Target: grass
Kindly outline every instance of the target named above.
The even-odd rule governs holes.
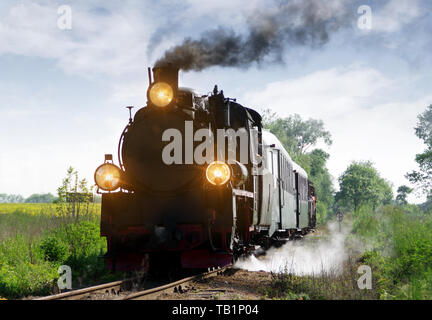
[[[25,203],[21,204],[7,203],[6,204],[2,203],[0,206],[0,242],[20,234],[26,235],[31,240],[36,240],[51,230],[57,228],[68,220],[59,211],[60,206],[56,204],[37,204]],[[91,204],[89,208],[89,217],[96,221],[100,215],[100,204]]]
[[[375,246],[365,252],[362,258],[365,263],[370,264],[377,279],[378,290],[382,299],[432,299],[432,215],[420,212],[409,207],[400,207],[388,206],[377,212],[374,218],[377,222],[376,231],[376,236],[367,238],[374,240]],[[357,231],[362,234],[362,227]],[[360,221],[366,218],[359,217]]]
[[[286,270],[280,273],[272,273],[272,280],[270,286],[262,289],[263,298],[289,300],[345,300],[374,299],[378,298],[376,290],[363,290],[359,289],[357,282],[359,275],[357,271],[359,264],[355,259],[348,259],[342,268],[343,272],[329,271],[324,271],[317,275],[298,276]]]
[[[68,205],[46,204],[0,204],[0,297],[11,299],[29,296],[51,294],[57,291],[56,282],[59,276],[57,270],[60,265],[69,265],[72,270],[73,288],[111,280],[116,276],[109,273],[103,262],[99,257],[106,252],[106,244],[105,239],[100,237],[100,204],[91,204],[88,210],[82,210],[80,215],[72,218],[64,214]]]
[[[346,251],[350,253],[350,258],[344,264],[341,272],[323,272],[318,275],[298,276],[286,270],[284,272],[272,274],[271,286],[262,289],[264,298],[279,299],[401,299],[417,300],[432,299],[432,214],[422,212],[415,206],[397,206],[387,205],[374,212],[368,207],[361,208],[357,213],[347,216],[352,218],[352,231],[345,240]],[[357,272],[359,265],[367,265],[371,267],[372,273],[372,289],[359,290],[357,281],[360,276]]]
[[[272,274],[271,286],[262,289],[263,298],[276,299],[432,299],[432,214],[424,213],[413,206],[386,206],[375,212],[368,208],[362,208],[355,214],[347,215],[343,222],[352,220],[351,234],[345,239],[345,245],[350,257],[343,266],[342,272],[330,271],[323,272],[318,275],[298,276],[285,269],[285,272]],[[106,242],[99,234],[100,204],[92,204],[87,213],[74,218],[67,216],[57,204],[0,204],[0,297],[11,299],[37,295],[56,293],[57,270],[60,265],[68,265],[72,268],[73,288],[109,281],[120,276],[109,273],[99,256],[106,252]],[[372,269],[372,290],[360,290],[356,282],[360,276],[356,271],[359,265],[369,265]],[[359,251],[359,243],[363,244]]]

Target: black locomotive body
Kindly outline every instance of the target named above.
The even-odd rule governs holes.
[[[149,86],[147,105],[137,111],[121,135],[119,146],[119,166],[110,163],[110,158],[96,170],[95,179],[102,194],[101,235],[107,238],[108,250],[105,258],[110,268],[120,270],[147,268],[149,264],[177,264],[183,268],[206,268],[228,265],[236,256],[254,249],[256,245],[267,246],[274,242],[285,241],[300,233],[304,233],[315,227],[316,201],[313,187],[304,171],[293,162],[276,137],[262,129],[261,117],[256,111],[242,106],[235,101],[227,98],[215,88],[212,95],[200,96],[190,89],[178,88],[178,70],[170,66],[153,68],[154,79]],[[220,148],[221,144],[229,148]]]

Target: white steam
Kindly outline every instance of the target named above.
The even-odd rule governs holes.
[[[342,271],[343,263],[348,257],[345,247],[345,239],[349,232],[350,228],[344,225],[340,232],[338,222],[328,223],[329,236],[324,238],[318,237],[313,234],[307,235],[301,240],[295,241],[291,241],[279,248],[272,248],[267,251],[265,256],[259,257],[252,255],[244,259],[240,259],[235,265],[235,267],[251,271],[256,271],[277,272],[275,273],[285,272],[297,275],[308,275],[337,274]]]

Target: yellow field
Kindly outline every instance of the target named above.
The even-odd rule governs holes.
[[[21,213],[33,215],[57,215],[57,204],[51,204],[41,203],[43,204],[35,203],[0,203],[0,214]],[[101,207],[100,203],[93,203],[89,205],[89,212],[96,215],[101,213],[100,212]],[[81,205],[81,210],[84,210],[85,205]]]

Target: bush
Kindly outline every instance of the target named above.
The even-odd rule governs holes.
[[[33,294],[47,294],[54,280],[58,276],[56,267],[47,261],[45,261],[38,250],[36,245],[31,243],[23,235],[17,235],[16,237],[0,243],[0,296],[11,298],[16,298]]]
[[[42,254],[45,260],[61,264],[67,259],[68,255],[68,249],[67,245],[62,242],[59,238],[52,236],[48,236],[41,241],[40,248]]]
[[[373,268],[373,274],[383,299],[432,299],[432,269],[430,265],[432,256],[432,216],[424,215],[411,207],[386,206],[374,214],[363,209],[358,213],[352,230],[366,239],[374,242],[374,249],[364,252],[362,259]]]
[[[18,298],[31,295],[44,295],[49,294],[56,278],[58,277],[57,269],[52,264],[42,261],[37,264],[32,264],[28,262],[23,262],[13,266],[7,265],[0,265],[0,295],[9,298]]]
[[[56,282],[59,276],[57,270],[60,265],[70,265],[72,272],[73,288],[112,280],[120,276],[110,274],[103,260],[98,257],[106,252],[106,244],[105,239],[100,237],[99,218],[95,215],[74,219],[67,220],[39,211],[40,205],[33,205],[37,212],[30,212],[30,205],[25,205],[29,212],[19,211],[15,208],[9,208],[3,211],[0,205],[0,231],[7,230],[7,232],[0,234],[0,297],[11,298],[18,298],[31,295],[36,296],[51,294],[55,293]]]
[[[106,243],[105,239],[100,237],[100,228],[98,223],[93,221],[82,220],[75,223],[71,223],[56,231],[55,236],[60,242],[67,244],[68,256],[64,263],[65,264],[71,266],[74,286],[78,285],[81,286],[83,282],[93,282],[98,278],[107,275],[108,272],[103,259],[99,257],[106,252]]]
[[[319,224],[323,224],[327,219],[327,208],[325,204],[326,203],[320,202],[322,201],[317,201],[317,223]]]

